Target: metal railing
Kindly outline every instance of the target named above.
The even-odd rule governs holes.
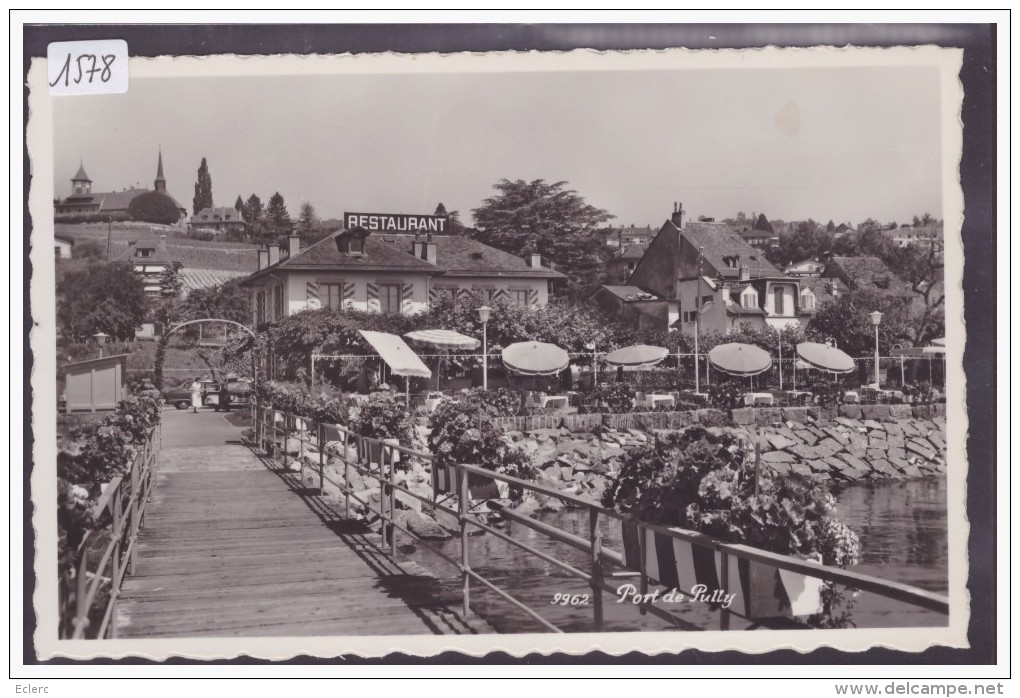
[[[709,548],[719,556],[720,578],[726,580],[729,565],[746,560],[841,585],[947,615],[949,611],[949,598],[923,589],[737,544],[720,543],[699,533],[639,523],[581,497],[538,483],[491,471],[476,465],[458,464],[446,467],[444,476],[437,472],[432,455],[403,446],[393,441],[362,436],[340,425],[320,423],[253,403],[253,444],[272,458],[280,450],[285,468],[291,455],[287,440],[295,439],[302,470],[306,464],[316,470],[319,496],[324,496],[327,481],[343,494],[345,516],[350,516],[352,499],[380,520],[381,548],[396,556],[398,532],[460,570],[462,581],[462,609],[465,617],[471,614],[471,582],[477,582],[551,631],[565,632],[471,566],[469,536],[471,528],[490,534],[586,583],[591,589],[595,631],[604,630],[604,592],[619,600],[624,589],[612,583],[612,579],[639,578],[641,602],[629,605],[683,629],[701,630],[678,616],[654,605],[648,590],[653,581],[646,568],[645,530]],[[584,553],[590,564],[582,570],[478,520],[471,506],[473,489],[488,484],[494,483],[562,501],[565,505],[588,513],[588,536],[579,536],[517,512],[489,499],[483,502],[488,508],[555,541]],[[459,560],[438,549],[396,520],[396,496],[398,492],[457,519],[460,539]],[[608,549],[603,543],[602,525],[609,522],[637,527],[642,550],[637,564],[627,560],[623,552]],[[398,466],[412,459],[429,468],[433,486],[429,497],[420,495],[397,481]],[[378,482],[379,502],[374,506],[349,488],[351,470]],[[334,481],[325,472],[329,456],[339,458],[343,468],[343,483]],[[720,629],[728,629],[731,615],[747,617],[732,609],[720,608]],[[315,463],[309,464],[304,458],[305,446],[311,447]],[[457,509],[446,505],[456,495]],[[440,500],[440,494],[452,495]]]
[[[132,571],[136,562],[138,534],[144,523],[146,507],[151,495],[155,462],[161,437],[161,427],[158,422],[147,434],[126,475],[116,477],[108,484],[93,508],[94,517],[105,524],[87,532],[78,546],[73,570],[61,578],[60,589],[61,637],[75,639],[116,637],[115,617],[123,578]],[[102,591],[106,593],[105,605],[101,607],[102,615],[98,616],[96,605]],[[108,533],[109,539],[101,549],[96,544],[102,545],[101,536]],[[89,632],[97,617],[99,622],[94,632]],[[98,553],[99,559],[92,568],[90,563]]]

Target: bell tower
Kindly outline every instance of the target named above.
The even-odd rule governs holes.
[[[161,149],[160,149],[158,157],[158,162],[156,178],[154,184],[155,191],[159,192],[166,193],[166,180],[164,176]]]
[[[75,195],[86,195],[91,193],[91,186],[92,182],[84,170],[82,162],[76,174],[72,179],[72,190]]]

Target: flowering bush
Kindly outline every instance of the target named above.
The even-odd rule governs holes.
[[[586,395],[585,401],[593,411],[600,411],[604,409],[614,413],[622,413],[631,411],[635,403],[635,388],[629,383],[619,382],[604,383],[593,389]]]
[[[351,410],[351,429],[362,436],[379,439],[396,439],[405,445],[411,444],[413,437],[413,431],[414,423],[403,406],[395,401],[389,394],[375,394],[365,403],[355,410]]]
[[[914,383],[908,383],[902,386],[902,391],[912,404],[928,405],[934,403],[934,392],[933,387],[928,381],[921,381]]]
[[[725,433],[717,436],[701,427],[691,427],[679,433],[657,438],[655,443],[630,452],[625,458],[620,472],[603,495],[603,505],[648,523],[676,526],[704,533],[724,542],[745,544],[780,554],[798,556],[845,568],[858,562],[860,548],[858,536],[836,517],[836,501],[822,482],[793,474],[780,475],[765,467],[756,474],[753,464],[747,462],[733,436]],[[822,624],[834,623],[833,611],[839,598],[830,591]]]
[[[487,413],[494,417],[505,417],[514,416],[519,413],[521,405],[521,397],[519,392],[506,388],[501,388],[486,390],[476,388],[467,393],[469,400],[480,402],[485,408]]]
[[[720,383],[712,384],[708,390],[710,404],[714,407],[721,409],[734,409],[742,406],[742,397],[745,391],[737,381],[733,380],[728,380]]]
[[[845,395],[845,387],[834,381],[825,381],[814,384],[812,390],[816,403],[822,407],[838,407],[844,403]]]
[[[473,464],[491,471],[532,481],[537,475],[525,453],[512,445],[501,427],[490,418],[499,416],[496,408],[474,392],[459,403],[442,402],[429,418],[430,433],[428,439],[428,447],[434,457],[434,467],[447,467],[460,463]],[[511,488],[510,495],[512,499],[519,499],[522,493],[517,488]]]
[[[121,402],[116,410],[98,422],[80,424],[71,430],[69,441],[57,453],[59,562],[63,571],[73,564],[77,549],[87,531],[95,527],[96,523],[92,509],[103,485],[119,476],[127,474],[148,433],[159,422],[162,405],[162,395],[149,380],[129,383],[129,397]]]

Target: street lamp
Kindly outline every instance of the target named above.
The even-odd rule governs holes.
[[[103,358],[103,346],[109,337],[110,336],[101,331],[100,331],[92,336],[99,348],[99,359]]]
[[[596,353],[597,346],[594,341],[586,344],[585,348],[592,352],[593,385],[597,389],[597,351]]]
[[[883,314],[879,311],[870,312],[870,319],[875,328],[875,388],[876,390],[880,389],[880,369],[879,364],[880,360],[879,351],[879,326],[881,322]]]
[[[695,381],[695,395],[700,394],[699,342],[701,309],[701,288],[703,261],[703,247],[699,247],[699,256],[697,262],[698,269],[697,288],[697,295],[694,306],[696,314],[695,319],[694,355]]]
[[[487,391],[487,377],[488,373],[487,350],[487,324],[490,318],[491,309],[487,306],[482,306],[477,309],[479,319],[483,326],[483,389]]]

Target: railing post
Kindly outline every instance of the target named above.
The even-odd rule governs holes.
[[[389,471],[389,511],[391,519],[391,526],[389,527],[390,537],[390,549],[391,555],[396,555],[397,528],[393,523],[395,520],[395,457],[394,449],[389,447],[389,454],[387,458]],[[384,451],[387,446],[384,445]]]
[[[319,456],[319,496],[325,496],[324,487],[325,436],[324,425],[317,423],[317,436]]]
[[[287,413],[283,413],[282,440],[281,438],[283,456],[282,461],[284,470],[288,470],[288,462],[287,464],[288,451],[287,447],[288,445],[289,421],[290,415]]]
[[[114,595],[111,619],[112,635],[116,637],[116,617],[117,597],[116,593],[119,588],[120,581],[118,578],[121,567],[121,557],[122,540],[119,536],[122,514],[122,496],[119,494],[113,498],[112,507],[112,532],[115,537],[114,547],[111,559],[111,590]]]
[[[454,471],[458,481],[458,503],[461,543],[461,566],[463,614],[466,617],[470,615],[470,589],[468,531],[468,502],[469,495],[467,470],[456,465]]]
[[[384,477],[383,466],[385,459],[385,450],[380,447],[379,454],[379,461],[377,464],[378,469],[377,473],[379,482],[380,494],[379,505],[380,529],[383,547],[387,542],[387,536],[388,528],[385,513],[387,500],[386,487],[386,478]],[[371,466],[371,451],[373,450],[369,441],[367,449],[369,453],[369,469]]]
[[[73,621],[74,628],[71,636],[76,639],[82,638],[89,624],[87,607],[85,606],[87,594],[87,555],[85,550],[80,550],[76,573],[75,596],[76,612]]]
[[[720,584],[726,594],[730,593],[728,588],[729,580],[729,556],[726,550],[720,550],[720,575],[721,577]],[[729,630],[730,626],[730,611],[726,608],[721,608],[720,623],[720,630]]]
[[[590,539],[592,552],[591,583],[593,598],[594,619],[596,632],[601,632],[603,628],[603,600],[602,596],[603,568],[601,559],[602,543],[602,536],[599,526],[599,511],[592,507],[589,511],[589,523]]]
[[[344,484],[345,506],[344,517],[350,519],[350,499],[351,481],[349,477],[349,434],[346,430],[342,432],[343,437],[342,441],[343,445],[342,460],[344,464]]]
[[[140,509],[137,497],[138,493],[139,476],[138,467],[132,467],[130,481],[130,487],[129,504],[131,520],[129,530],[130,532],[129,539],[134,539],[140,526]],[[131,553],[127,563],[126,572],[130,573],[134,573],[137,556],[137,545],[131,547]],[[123,487],[123,480],[120,486]]]

